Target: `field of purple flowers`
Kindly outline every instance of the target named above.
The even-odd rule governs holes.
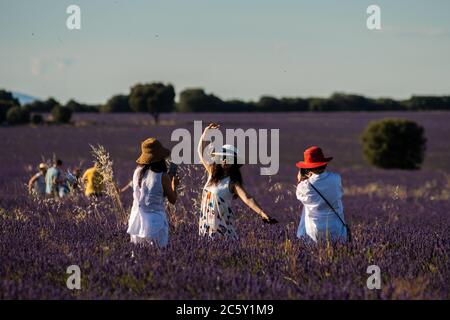
[[[28,127],[0,127],[0,299],[58,298],[109,299],[450,299],[450,126],[450,113],[336,113],[256,114],[207,114],[163,115],[159,125],[153,125],[150,117],[139,115],[76,115],[73,125]],[[66,168],[81,165],[85,170],[92,160],[89,144],[105,146],[111,155],[118,184],[125,185],[131,177],[141,140],[154,135],[171,147],[170,134],[176,128],[182,127],[193,130],[193,119],[219,122],[223,128],[280,128],[280,172],[274,177],[258,176],[259,167],[248,165],[243,169],[244,183],[266,210],[282,222],[274,226],[264,225],[251,211],[236,204],[237,228],[240,240],[232,243],[211,242],[197,236],[197,222],[201,192],[205,179],[202,169],[199,165],[180,166],[181,194],[175,207],[170,207],[170,244],[164,249],[133,247],[126,233],[126,219],[120,217],[109,199],[93,202],[78,194],[60,202],[30,198],[25,185],[38,163],[55,155],[63,159]],[[352,245],[309,244],[296,239],[295,234],[300,217],[301,207],[295,196],[296,161],[302,157],[303,150],[310,145],[318,145],[335,158],[329,169],[342,175],[345,192],[344,205],[346,217],[353,229]],[[365,164],[360,147],[359,136],[369,121],[386,117],[410,118],[424,126],[428,142],[427,156],[421,171],[377,170]],[[66,267],[76,264],[81,267],[81,290],[69,290],[66,286]],[[369,290],[366,285],[368,265],[378,265],[381,270],[381,290]],[[128,212],[131,205],[131,191],[122,198]]]

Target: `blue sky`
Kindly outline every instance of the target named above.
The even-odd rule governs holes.
[[[201,87],[224,98],[256,99],[265,94],[276,96],[326,96],[336,91],[357,93],[375,97],[382,96],[406,98],[413,94],[450,94],[450,0],[419,1],[415,0],[367,1],[363,0],[315,1],[287,0],[122,0],[112,1],[90,0],[38,0],[0,0],[0,87],[44,98],[53,96],[64,102],[71,98],[90,103],[103,103],[113,94],[127,93],[132,85],[138,82],[164,81],[173,83],[178,93],[188,87]],[[81,7],[82,30],[72,32],[66,28],[66,7],[74,3]],[[382,31],[369,31],[366,27],[366,7],[374,3],[381,7]]]

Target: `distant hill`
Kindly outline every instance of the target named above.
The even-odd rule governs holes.
[[[23,105],[31,103],[37,100],[41,100],[41,99],[28,95],[16,92],[12,92],[13,96],[18,99],[21,105]]]

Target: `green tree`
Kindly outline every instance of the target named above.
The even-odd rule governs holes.
[[[258,111],[277,111],[281,108],[281,104],[279,100],[277,98],[269,96],[262,96],[258,102],[257,105]]]
[[[14,106],[7,111],[6,115],[6,119],[7,123],[11,125],[15,125],[24,124],[29,122],[30,115],[28,111],[19,106]]]
[[[132,87],[129,96],[129,105],[132,110],[136,112],[149,112],[153,117],[156,123],[158,122],[160,113],[167,112],[172,112],[174,109],[174,105],[175,91],[173,86],[169,84],[165,85],[162,83],[151,83],[149,84],[138,84]]]
[[[178,107],[178,111],[183,112],[213,112],[223,110],[225,107],[223,101],[219,98],[214,95],[210,94],[206,94],[204,90],[200,88],[192,88],[184,90],[180,93],[180,97]]]
[[[14,107],[19,106],[20,106],[19,101],[15,98],[11,92],[4,90],[0,90],[0,124],[4,122],[6,120],[6,116],[9,110]]]
[[[53,120],[56,123],[69,123],[73,112],[70,108],[64,107],[65,106],[56,105],[52,110],[51,112]]]
[[[363,154],[366,160],[371,164],[380,168],[393,169],[419,169],[424,159],[426,147],[426,140],[423,127],[412,121],[400,119],[383,119],[385,120],[373,121],[369,123],[362,135]]]
[[[26,108],[31,112],[51,112],[54,107],[60,105],[58,101],[51,97],[44,101],[37,100],[31,103],[26,105]]]
[[[15,105],[20,105],[19,100],[15,98],[11,92],[7,91],[2,89],[1,91],[0,89],[0,101],[9,101]]]
[[[100,107],[100,111],[103,112],[107,113],[114,112],[131,112],[132,110],[130,109],[129,102],[129,96],[127,95],[116,95],[112,97],[106,102],[107,103]]]
[[[37,113],[33,113],[30,118],[30,122],[35,125],[41,124],[45,121],[44,120],[42,115]]]
[[[0,124],[4,122],[6,120],[6,116],[9,110],[14,107],[15,107],[19,106],[12,101],[4,100],[0,100]]]

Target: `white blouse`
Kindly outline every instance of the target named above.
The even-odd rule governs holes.
[[[299,183],[297,187],[296,194],[298,200],[302,202],[303,206],[301,219],[296,236],[300,238],[308,237],[317,242],[320,239],[325,239],[328,237],[332,239],[340,239],[345,240],[347,235],[346,228],[334,212],[316,191],[309,185],[312,183],[328,201],[333,207],[345,223],[344,216],[342,199],[343,193],[342,184],[340,175],[326,171],[320,174],[313,174],[310,178]]]

